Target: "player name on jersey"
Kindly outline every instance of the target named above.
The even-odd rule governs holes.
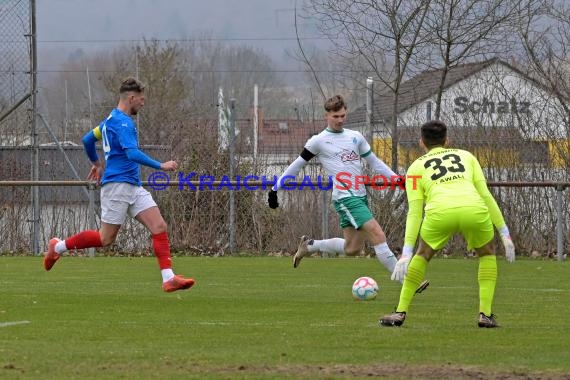
[[[440,179],[439,182],[440,183],[448,182],[453,181],[459,179],[463,179],[465,178],[464,175],[460,174],[456,174],[456,175],[451,176]]]

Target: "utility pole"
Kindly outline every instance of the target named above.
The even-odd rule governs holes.
[[[374,82],[372,77],[368,77],[366,80],[366,131],[365,131],[367,139],[370,143],[372,147],[374,147],[373,134],[373,94]]]
[[[32,156],[31,164],[32,180],[39,181],[39,146],[36,114],[37,116],[37,41],[36,18],[36,0],[30,0],[30,11],[31,36],[30,45],[31,67],[31,108],[30,112]],[[33,254],[38,255],[40,252],[39,240],[40,236],[40,209],[39,186],[31,186],[32,218],[32,248]]]

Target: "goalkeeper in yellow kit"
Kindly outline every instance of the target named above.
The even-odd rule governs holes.
[[[381,317],[380,326],[402,326],[416,289],[424,278],[428,263],[435,253],[446,245],[449,239],[456,233],[462,234],[466,241],[469,249],[474,249],[479,257],[478,279],[479,287],[479,309],[478,326],[488,328],[499,327],[492,312],[492,305],[497,276],[497,267],[494,242],[494,225],[500,233],[505,249],[507,261],[513,262],[515,258],[515,249],[500,209],[488,189],[484,175],[478,160],[469,152],[464,150],[446,148],[447,138],[447,127],[442,121],[431,121],[422,125],[420,145],[428,152],[416,160],[407,171],[406,190],[409,207],[407,216],[404,247],[402,254],[392,274],[392,280],[404,279],[400,295],[399,303],[394,313]],[[411,257],[419,233],[419,240],[416,256]],[[422,222],[422,210],[425,214]]]

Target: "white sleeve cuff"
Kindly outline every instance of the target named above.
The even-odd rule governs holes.
[[[506,225],[498,229],[501,236],[510,236],[510,233],[508,228]]]
[[[402,253],[402,258],[408,258],[412,257],[413,253],[413,246],[409,246],[405,245],[403,248]]]

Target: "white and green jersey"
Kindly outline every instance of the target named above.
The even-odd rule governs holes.
[[[366,189],[364,185],[359,185],[358,190],[354,185],[356,176],[363,176],[363,168],[361,158],[368,156],[371,152],[370,146],[361,133],[348,129],[344,129],[340,132],[336,132],[329,128],[326,129],[309,139],[305,145],[304,148],[315,155],[319,160],[328,176],[332,176],[333,182],[333,187],[332,200],[336,200],[350,196],[366,196]],[[339,174],[344,183],[350,181],[351,185],[344,190],[339,188],[347,186],[339,181],[337,177]]]

